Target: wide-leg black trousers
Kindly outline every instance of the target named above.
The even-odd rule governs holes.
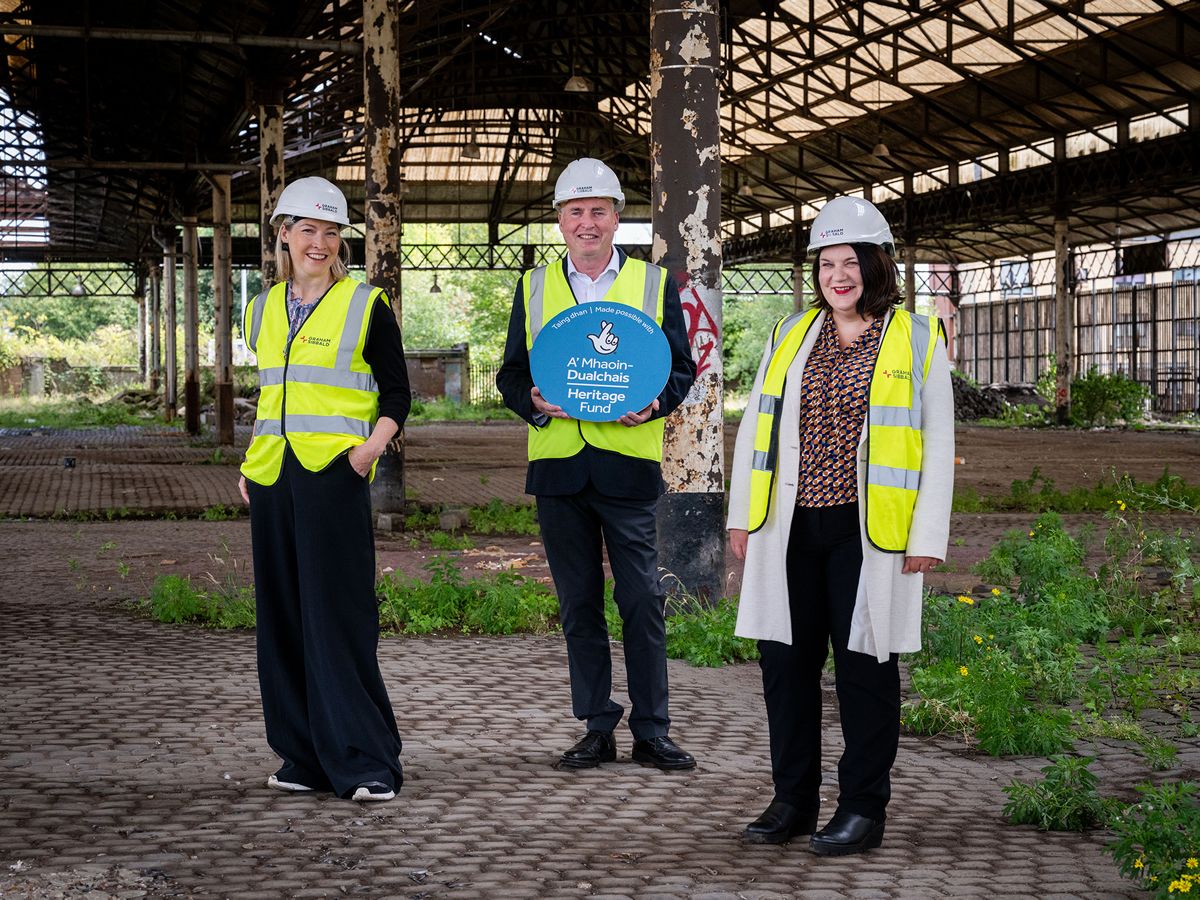
[[[376,780],[398,790],[402,781],[401,740],[376,658],[379,633],[373,533],[368,481],[354,471],[344,454],[319,473],[309,472],[288,449],[278,481],[269,487],[248,482],[256,593],[258,670],[268,743],[284,762],[276,777],[347,796],[359,784]]]
[[[769,725],[775,797],[805,810],[818,806],[821,775],[822,670],[832,643],[836,684],[845,749],[838,765],[839,809],[881,819],[890,797],[890,772],[898,750],[900,694],[897,655],[880,664],[875,657],[847,649],[862,560],[857,503],[830,507],[796,507],[789,539],[786,566],[792,624],[792,645],[760,640],[761,666]]]
[[[614,598],[623,622],[623,641],[630,705],[629,727],[636,741],[668,734],[669,728],[664,595],[657,571],[656,500],[614,498],[603,495],[590,484],[581,491],[569,496],[537,496],[537,508],[544,546],[559,600],[561,622],[567,644],[573,714],[592,730],[613,731],[625,710],[611,698],[612,665],[608,633],[604,615],[604,582],[602,546],[606,547],[614,581]]]

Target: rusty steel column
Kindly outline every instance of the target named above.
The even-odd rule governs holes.
[[[401,264],[401,174],[402,152],[399,129],[401,117],[400,64],[401,45],[397,4],[388,0],[363,0],[364,91],[366,160],[365,175],[365,264],[367,281],[387,291],[397,321],[402,324]],[[404,434],[402,429],[390,443],[379,461],[370,492],[375,513],[402,513],[405,505]]]
[[[138,308],[138,344],[139,374],[142,382],[148,385],[149,381],[149,362],[147,340],[148,313],[146,291],[146,273],[143,267],[139,264],[136,278],[135,297]]]
[[[260,223],[262,289],[268,289],[276,280],[275,241],[270,219],[284,186],[284,137],[282,92],[272,92],[258,107],[259,143],[260,205],[261,210]]]
[[[177,322],[176,283],[176,228],[172,225],[165,229],[164,234],[160,239],[164,250],[162,278],[165,319],[164,327],[165,347],[165,418],[169,423],[175,419],[178,404],[177,393],[177,342],[176,338]]]
[[[681,407],[666,420],[663,475],[667,488],[658,508],[659,565],[676,578],[684,591],[713,600],[722,596],[724,577],[724,498],[722,320],[720,216],[721,204],[719,106],[720,60],[720,21],[717,0],[694,0],[686,5],[669,0],[653,0],[651,7],[651,55],[650,62],[653,261],[667,268],[679,285],[692,352],[697,362],[698,378]]]
[[[232,446],[234,442],[231,307],[231,232],[230,228],[231,208],[231,176],[215,174],[208,177],[212,185],[213,219],[213,284],[215,316],[214,332],[215,346],[214,373],[215,416],[217,424],[217,443],[222,446]]]
[[[162,384],[161,351],[161,310],[160,271],[157,264],[152,263],[149,267],[148,289],[149,295],[148,309],[149,341],[150,352],[149,361],[149,386],[151,391],[157,391]]]
[[[1055,250],[1055,306],[1056,418],[1059,425],[1068,425],[1071,421],[1071,396],[1070,389],[1072,378],[1075,318],[1074,311],[1074,295],[1070,285],[1071,277],[1068,238],[1068,222],[1066,218],[1056,218],[1054,224]]]
[[[184,217],[182,248],[184,328],[184,397],[186,430],[193,436],[198,435],[200,427],[200,387],[198,345],[198,282],[197,259],[197,221],[194,216]]]

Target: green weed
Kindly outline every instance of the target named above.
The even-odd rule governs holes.
[[[1121,873],[1161,900],[1200,886],[1200,867],[1197,860],[1200,855],[1200,787],[1194,782],[1170,782],[1159,786],[1144,784],[1137,787],[1143,798],[1112,818],[1109,824],[1117,838],[1104,848],[1114,859]]]
[[[1060,755],[1051,758],[1049,764],[1041,769],[1044,778],[1038,782],[1028,783],[1015,780],[1003,789],[1008,796],[1002,813],[1013,824],[1032,824],[1045,831],[1083,831],[1104,824],[1123,807],[1117,801],[1100,797],[1097,791],[1097,778],[1088,768],[1094,757],[1075,757]]]
[[[518,632],[548,632],[555,626],[558,609],[556,597],[537,582],[514,573],[506,572],[485,578],[466,580],[460,571],[458,561],[451,557],[437,556],[425,564],[428,580],[393,574],[386,575],[377,584],[380,601],[380,620],[383,631],[399,634],[424,634],[448,630],[485,634],[510,634]]]
[[[471,508],[468,513],[471,531],[483,534],[504,534],[537,535],[539,531],[535,505],[529,504],[510,504],[495,498],[485,506]]]

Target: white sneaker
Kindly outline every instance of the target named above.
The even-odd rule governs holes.
[[[288,782],[279,780],[275,775],[270,775],[267,781],[267,787],[277,790],[294,793],[299,792],[307,792],[315,790],[312,787],[298,783]]]
[[[392,799],[396,796],[395,791],[389,788],[385,784],[378,782],[369,782],[357,786],[351,799],[358,802],[381,801],[387,801]]]

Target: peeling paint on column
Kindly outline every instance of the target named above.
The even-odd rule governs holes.
[[[402,158],[399,129],[402,118],[400,82],[400,50],[399,5],[391,0],[363,0],[364,94],[366,172],[365,176],[366,216],[365,240],[366,274],[369,282],[385,289],[392,300],[392,309],[398,321],[402,321],[403,297],[401,289],[401,200],[400,195]],[[389,443],[379,463],[371,490],[372,508],[379,513],[401,513],[405,506],[403,434]]]
[[[689,32],[680,45],[679,53],[684,65],[689,67],[684,70],[685,78],[691,74],[691,67],[701,63],[707,63],[711,59],[712,51],[707,39],[702,30],[701,26],[697,25]]]
[[[688,109],[684,109],[682,115],[682,124],[690,133],[694,139],[699,140],[699,132],[696,124],[698,116],[694,110]]]
[[[722,514],[724,491],[722,321],[720,220],[719,95],[719,18],[712,3],[689,0],[652,0],[651,54],[652,198],[653,237],[650,258],[669,270],[679,288],[691,348],[698,375],[682,406],[665,420],[663,475],[668,491],[659,505],[660,564],[677,575],[687,588],[718,597],[723,581],[724,540]]]
[[[698,272],[703,269],[706,257],[711,255],[719,259],[721,248],[718,236],[710,230],[709,195],[712,189],[709,185],[701,185],[696,192],[696,204],[694,210],[682,221],[678,227],[686,256],[686,268],[688,272]]]

